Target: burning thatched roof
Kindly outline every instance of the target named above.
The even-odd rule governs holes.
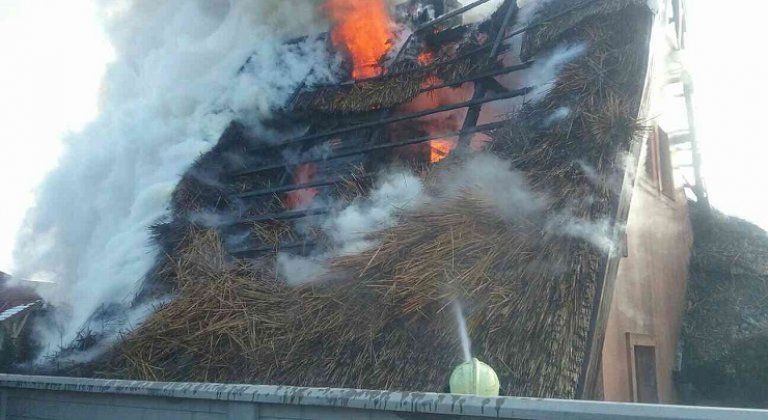
[[[545,3],[536,13],[533,20],[541,23],[525,33],[521,54],[522,59],[529,59],[544,49],[553,47],[565,32],[578,25],[583,21],[592,17],[610,14],[625,9],[629,6],[639,6],[647,4],[648,0],[619,0],[607,1],[585,0],[572,0],[566,5],[561,2],[553,2]]]
[[[293,112],[347,113],[362,112],[393,107],[405,103],[420,94],[442,87],[462,84],[468,76],[476,76],[482,72],[499,68],[499,63],[486,57],[490,46],[485,37],[494,30],[493,25],[498,25],[498,13],[481,25],[460,26],[446,30],[438,34],[427,34],[414,51],[407,51],[415,48],[407,43],[398,57],[404,58],[390,68],[387,74],[340,85],[323,86],[300,91],[291,104]]]
[[[585,53],[566,65],[550,91],[509,111],[510,115],[483,130],[489,138],[481,155],[513,167],[541,202],[535,213],[508,218],[493,208],[494,194],[472,185],[424,207],[396,213],[396,223],[367,237],[377,245],[357,254],[332,254],[327,273],[312,283],[292,288],[275,272],[275,252],[300,252],[305,247],[334,247],[318,225],[299,225],[291,220],[336,210],[314,207],[284,212],[286,192],[327,188],[325,198],[338,204],[356,202],[370,190],[379,161],[396,161],[422,175],[427,189],[437,189],[444,174],[466,166],[471,154],[456,152],[434,165],[414,157],[430,136],[384,148],[376,122],[391,118],[392,108],[420,93],[425,78],[438,77],[446,83],[499,66],[498,61],[455,61],[451,66],[425,65],[420,71],[298,94],[294,108],[328,113],[305,135],[281,144],[308,143],[297,160],[237,173],[230,184],[204,182],[199,174],[226,173],[224,157],[243,153],[251,142],[243,125],[232,125],[217,147],[189,172],[175,194],[174,221],[157,229],[166,253],[154,279],[178,296],[132,333],[94,368],[100,375],[148,379],[254,382],[279,384],[440,391],[452,367],[460,361],[459,343],[452,316],[445,308],[458,297],[465,302],[474,354],[496,367],[505,394],[575,398],[590,343],[590,327],[608,255],[602,243],[586,233],[585,226],[612,225],[619,196],[618,181],[625,171],[620,162],[643,127],[636,122],[647,62],[651,15],[646,6],[608,1],[590,3],[591,7],[578,20],[552,21],[561,28],[534,49],[543,51],[556,45],[584,45]],[[226,194],[258,199],[240,224],[261,244],[246,261],[232,258],[226,244],[232,223],[216,231],[196,226],[194,214],[230,207]],[[342,163],[330,166],[340,178],[333,181],[303,179],[299,170],[335,158]],[[251,164],[265,165],[286,157],[262,144]],[[267,175],[272,170],[297,180],[302,188],[284,186]],[[472,38],[490,49],[494,31]],[[316,156],[308,152],[322,140],[331,150]],[[344,142],[369,138],[371,145],[367,150]],[[499,27],[506,13],[496,13],[486,28]],[[549,2],[551,8],[564,8],[568,1]],[[524,89],[508,98],[531,92]]]
[[[448,58],[424,65],[413,63],[403,66],[402,70],[380,77],[339,86],[322,87],[299,93],[293,104],[293,110],[299,112],[348,113],[369,111],[387,108],[402,104],[437,86],[445,86],[443,82],[427,83],[436,77],[440,80],[458,81],[468,76],[493,67],[477,57],[485,50],[471,46],[460,50],[454,58]]]

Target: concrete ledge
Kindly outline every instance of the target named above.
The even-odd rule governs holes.
[[[577,419],[638,419],[643,418],[666,419],[763,419],[768,418],[768,411],[615,403],[511,397],[486,398],[473,396],[429,393],[320,388],[307,388],[286,386],[151,382],[0,374],[0,391],[12,389],[97,394],[147,396],[160,398],[229,401],[262,404],[357,409],[403,413],[417,413],[438,415],[530,419],[572,418]]]

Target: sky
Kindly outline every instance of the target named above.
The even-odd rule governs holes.
[[[768,97],[768,84],[765,79],[768,69],[764,43],[767,35],[765,16],[768,11],[768,2],[752,0],[730,0],[726,2],[707,0],[688,0],[690,29],[687,61],[694,80],[694,101],[697,135],[701,145],[705,180],[713,206],[728,214],[741,217],[768,229],[768,177],[765,164],[768,153],[768,136],[762,123],[767,119],[762,101]]]
[[[0,72],[0,231],[0,271],[13,272],[12,251],[16,235],[27,209],[34,204],[35,189],[48,171],[54,167],[68,133],[78,131],[97,114],[102,75],[114,54],[103,32],[93,0],[0,0],[0,50],[3,54]],[[768,177],[763,166],[768,150],[768,137],[762,130],[763,110],[762,99],[768,97],[768,84],[762,79],[768,72],[764,51],[766,3],[752,0],[732,0],[726,3],[708,0],[689,0],[689,43],[686,58],[695,83],[695,104],[698,136],[702,146],[705,178],[713,205],[727,213],[742,217],[768,229]]]
[[[101,79],[107,64],[112,58],[111,48],[101,30],[93,0],[0,0],[0,49],[2,56],[0,69],[0,198],[0,271],[12,272],[12,250],[17,232],[26,211],[34,202],[34,191],[47,172],[55,166],[67,133],[79,130],[96,115]]]

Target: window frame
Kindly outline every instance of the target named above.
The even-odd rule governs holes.
[[[658,196],[662,196],[672,201],[675,201],[676,188],[675,183],[671,144],[667,133],[657,125],[653,127],[647,138],[643,163],[643,169],[646,182],[651,185],[656,192]]]
[[[659,382],[658,367],[658,355],[656,341],[652,335],[626,332],[627,354],[630,393],[629,397],[632,402],[639,402],[638,382],[635,347],[651,347],[653,350],[654,360],[654,373],[656,380],[656,403],[661,402],[661,397],[658,386]],[[653,402],[643,402],[646,403],[655,403]]]
[[[657,126],[656,129],[656,153],[658,173],[658,184],[659,191],[662,195],[674,201],[675,197],[675,186],[671,144],[669,140],[669,135],[664,130]]]

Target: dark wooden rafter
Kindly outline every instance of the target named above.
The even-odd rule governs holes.
[[[483,102],[479,101],[485,97],[487,92],[486,86],[481,78],[478,82],[474,83],[474,90],[472,100],[478,102],[469,107],[463,123],[462,131],[466,132],[477,125],[482,109]],[[494,39],[491,50],[487,59],[490,62],[496,59],[505,34],[512,17],[516,15],[519,9],[515,0],[507,0],[508,5],[498,31]],[[463,134],[459,137],[458,144],[458,151],[466,151],[469,147],[472,136],[471,134]]]
[[[423,136],[397,142],[377,144],[362,148],[342,151],[323,157],[303,159],[296,162],[275,164],[246,169],[232,174],[233,177],[238,177],[249,176],[261,172],[310,163],[314,163],[362,154],[376,150],[380,150],[400,147],[446,137],[453,137],[464,134],[473,133],[495,129],[501,124],[510,122],[507,120],[486,124],[464,130]],[[497,95],[490,100],[485,98],[487,102],[500,99]],[[504,95],[502,99],[514,97],[519,95],[512,95],[508,96]],[[523,89],[527,93],[531,89]]]
[[[491,70],[489,71],[478,73],[465,77],[433,85],[427,86],[421,89],[418,93],[424,93],[435,90],[460,85],[464,83],[485,79],[501,75],[523,70],[527,69],[533,65],[534,61],[532,60],[518,64]]]
[[[329,178],[305,183],[286,185],[278,187],[267,188],[240,193],[234,195],[234,197],[241,199],[247,199],[269,195],[278,194],[299,190],[331,186],[347,181],[350,178],[342,176]],[[364,174],[356,177],[358,179],[365,179],[370,178],[370,175]]]
[[[313,163],[344,158],[356,155],[363,154],[373,151],[402,147],[438,139],[455,137],[464,134],[471,134],[489,131],[503,127],[504,124],[508,124],[511,120],[504,120],[496,122],[480,125],[466,130],[454,131],[422,136],[395,142],[376,144],[368,147],[338,152],[322,158],[308,158],[291,164],[296,166],[309,163]],[[239,177],[252,175],[270,170],[283,169],[290,165],[282,163],[252,169],[240,172],[234,175]]]
[[[284,250],[309,250],[314,248],[317,246],[317,242],[313,241],[298,241],[296,242],[291,242],[279,243],[272,246],[266,246],[251,248],[242,248],[231,251],[231,254],[238,257],[243,257],[256,256],[262,254]]]
[[[515,0],[509,0],[508,2],[509,4],[503,19],[499,27],[499,30],[496,35],[489,55],[489,59],[492,60],[496,58],[498,54],[508,27],[511,22],[513,16],[517,15],[519,8]]]
[[[256,216],[245,217],[239,220],[228,223],[224,223],[221,227],[246,226],[250,224],[259,223],[282,220],[291,220],[314,216],[329,214],[333,208],[326,206],[322,206],[320,207],[316,207],[304,209],[292,210]]]
[[[414,138],[398,142],[379,144],[361,150],[349,151],[341,153],[321,159],[313,159],[298,163],[296,165],[324,160],[336,159],[346,157],[357,154],[363,154],[374,150],[378,150],[401,147],[425,142],[437,139],[455,137],[467,134],[486,132],[501,128],[510,122],[507,120],[501,121],[479,125],[466,130],[442,133]],[[333,210],[329,207],[318,207],[304,210],[292,210],[255,217],[251,217],[232,223],[225,225],[227,226],[244,225],[275,220],[287,220],[303,218],[310,216],[329,214]],[[309,183],[290,186],[285,186],[295,190],[310,188]],[[265,194],[271,193],[263,189],[260,193]],[[274,168],[281,168],[285,165],[275,165]]]
[[[294,163],[298,165],[326,160],[338,159],[358,154],[363,154],[375,150],[380,150],[388,148],[394,148],[412,145],[443,138],[457,137],[466,134],[485,132],[501,128],[508,124],[510,120],[505,120],[486,124],[479,125],[466,130],[456,131],[417,137],[411,139],[390,143],[379,144],[363,149],[343,152],[324,158],[313,159],[302,162]],[[254,217],[249,218],[229,224],[229,226],[241,225],[241,226],[253,223],[260,223],[278,220],[294,220],[312,216],[325,215],[333,210],[329,207],[317,207],[317,208],[298,210],[291,210]],[[259,252],[267,252],[276,248],[274,247],[264,247],[252,249],[248,248],[238,251],[241,255],[245,253],[260,250]],[[310,188],[309,183],[305,184],[298,184],[290,187],[295,190]],[[274,165],[273,168],[284,168],[286,165]],[[260,192],[264,194],[270,194],[265,189]],[[279,249],[289,249],[284,246],[280,246]],[[257,169],[257,172],[265,169]]]
[[[458,145],[458,150],[465,150],[469,147],[470,141],[473,135],[469,130],[477,125],[482,107],[482,103],[478,103],[469,107],[462,126],[462,134],[459,138]],[[478,100],[484,98],[486,93],[486,89],[483,82],[475,83],[473,96],[472,100]]]
[[[438,139],[454,137],[489,131],[500,128],[509,123],[509,119],[492,123],[479,125],[465,130],[450,132],[418,137],[398,142],[379,144],[363,149],[344,152],[324,158],[318,158],[296,163],[296,165],[321,161],[337,159],[359,154],[364,154],[371,151],[408,146]],[[252,223],[257,223],[278,220],[293,220],[311,216],[324,215],[329,213],[333,210],[329,206],[304,210],[293,210],[245,219],[231,224],[242,226]],[[342,182],[344,178],[337,178],[332,180],[324,180],[311,183],[298,184],[241,194],[237,196],[251,195],[265,195],[309,188]],[[288,246],[266,247],[236,251],[241,255],[248,253],[263,253],[278,249],[289,249],[296,248],[296,244]],[[274,165],[269,168],[284,168],[286,165]]]
[[[275,148],[299,145],[308,145],[315,142],[327,140],[328,138],[359,130],[368,129],[390,124],[409,120],[440,113],[468,107],[479,104],[522,96],[530,92],[532,90],[531,86],[507,92],[476,99],[466,101],[442,106],[426,110],[418,111],[394,116],[370,122],[298,137],[292,138],[273,144],[265,144],[258,148],[249,150],[249,152],[256,152]]]
[[[373,140],[377,137],[381,128],[373,130],[369,138],[368,147],[350,151],[345,151],[321,158],[315,158],[293,163],[297,165],[332,160],[388,149],[408,146],[437,139],[454,137],[469,138],[476,133],[489,131],[503,127],[508,120],[476,126],[477,118],[475,117],[474,123],[468,127],[465,120],[465,127],[461,130],[417,137],[397,142],[374,144]],[[289,185],[237,194],[237,198],[246,198],[261,196],[324,186],[330,186],[345,181],[344,176],[306,183]],[[327,214],[331,212],[330,206],[305,210],[292,210],[238,221],[235,225],[243,225],[274,220],[287,220]],[[233,255],[242,257],[253,256],[281,250],[310,249],[315,247],[316,243],[309,241],[300,241],[298,242],[278,244],[274,246],[242,249],[232,252]],[[253,174],[267,170],[285,168],[284,163],[261,168],[249,172],[248,174]],[[385,120],[391,113],[387,112],[380,121]],[[362,175],[366,178],[370,178],[370,175]],[[470,107],[469,114],[474,108]]]

